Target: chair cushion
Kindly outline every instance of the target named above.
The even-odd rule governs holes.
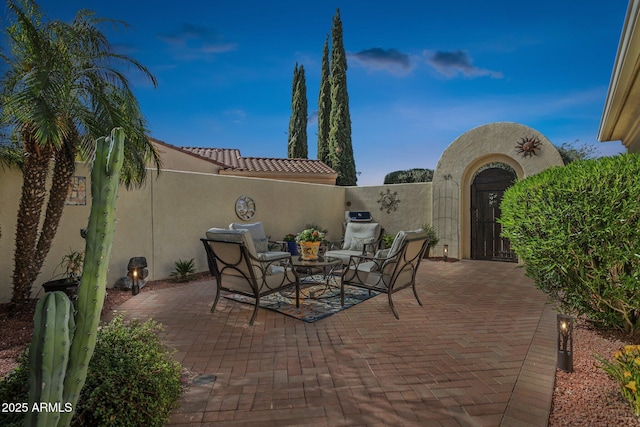
[[[387,256],[392,257],[396,255],[397,253],[401,248],[405,240],[406,236],[406,232],[404,231],[399,231],[396,235],[390,248]]]
[[[244,229],[249,231],[253,240],[254,246],[257,254],[258,253],[268,252],[268,243],[267,238],[262,222],[258,222],[254,223],[250,223],[246,224],[238,223],[231,223],[228,228],[232,230],[237,230]]]
[[[362,251],[363,247],[365,243],[371,243],[375,241],[380,231],[380,225],[377,223],[359,223],[349,222],[346,227],[343,245],[342,249],[349,250],[357,250]]]
[[[250,253],[256,256],[257,254],[254,244],[253,240],[250,236],[249,230],[245,229],[233,229],[211,228],[206,233],[206,237],[210,239],[220,240],[232,242],[243,242]]]

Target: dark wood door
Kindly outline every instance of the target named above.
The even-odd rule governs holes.
[[[512,185],[515,179],[515,174],[508,170],[500,168],[489,168],[477,174],[472,184],[471,193],[471,216],[472,220],[471,227],[471,255],[472,259],[484,260],[517,261],[515,254],[511,251],[509,240],[500,236],[502,226],[497,221],[501,214],[500,205],[505,190]]]

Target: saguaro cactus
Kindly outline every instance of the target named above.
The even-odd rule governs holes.
[[[92,205],[87,230],[85,254],[81,284],[78,289],[76,322],[76,331],[71,345],[67,372],[64,383],[63,402],[72,404],[73,410],[62,414],[58,425],[69,425],[81,391],[86,379],[88,365],[95,347],[97,330],[104,301],[106,285],[106,278],[115,229],[115,206],[119,182],[119,177],[123,162],[124,142],[124,131],[120,128],[114,128],[109,137],[103,137],[97,140],[96,153],[91,174]]]
[[[41,403],[60,405],[63,400],[63,384],[67,367],[70,346],[74,328],[73,308],[68,296],[63,292],[58,291],[45,294],[38,302],[34,318],[34,332],[30,348],[30,373],[29,410],[27,414],[26,425],[49,426],[56,426],[60,417],[60,412],[55,410],[36,412],[30,410]]]

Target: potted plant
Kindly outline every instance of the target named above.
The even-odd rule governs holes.
[[[436,245],[439,241],[439,239],[437,236],[437,231],[432,225],[428,224],[424,224],[422,228],[427,234],[428,239],[429,237],[429,241],[427,249],[425,253],[424,258],[428,258],[429,256],[430,249]]]
[[[283,237],[283,241],[287,243],[288,250],[291,254],[292,255],[298,255],[298,253],[296,241],[296,235],[291,233],[288,234]]]
[[[51,280],[43,284],[44,292],[63,291],[69,295],[69,297],[74,297],[77,292],[77,288],[80,284],[80,280],[84,259],[84,255],[83,251],[71,250],[64,255],[58,267],[64,268],[65,271],[62,278]]]
[[[296,241],[299,243],[301,252],[302,259],[307,260],[314,260],[318,258],[318,254],[320,243],[325,239],[326,233],[316,228],[308,228],[300,232],[296,237]]]

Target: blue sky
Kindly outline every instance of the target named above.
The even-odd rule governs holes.
[[[108,33],[117,48],[144,63],[159,80],[157,89],[133,74],[136,93],[154,138],[179,146],[239,148],[243,156],[287,157],[287,133],[291,104],[291,85],[295,63],[305,66],[310,121],[308,129],[309,158],[317,158],[317,124],[313,119],[317,110],[322,49],[337,7],[341,10],[344,46],[348,56],[347,80],[352,124],[352,139],[359,185],[381,185],[386,172],[414,168],[434,168],[444,149],[458,136],[479,125],[499,121],[518,122],[537,129],[556,145],[575,141],[596,146],[599,154],[609,155],[624,151],[620,142],[598,143],[596,138],[627,6],[627,0],[541,0],[533,2],[495,1],[301,1],[191,1],[174,2],[152,1],[45,0],[38,2],[49,18],[71,19],[80,7],[94,10],[98,16],[124,20],[133,28]]]

